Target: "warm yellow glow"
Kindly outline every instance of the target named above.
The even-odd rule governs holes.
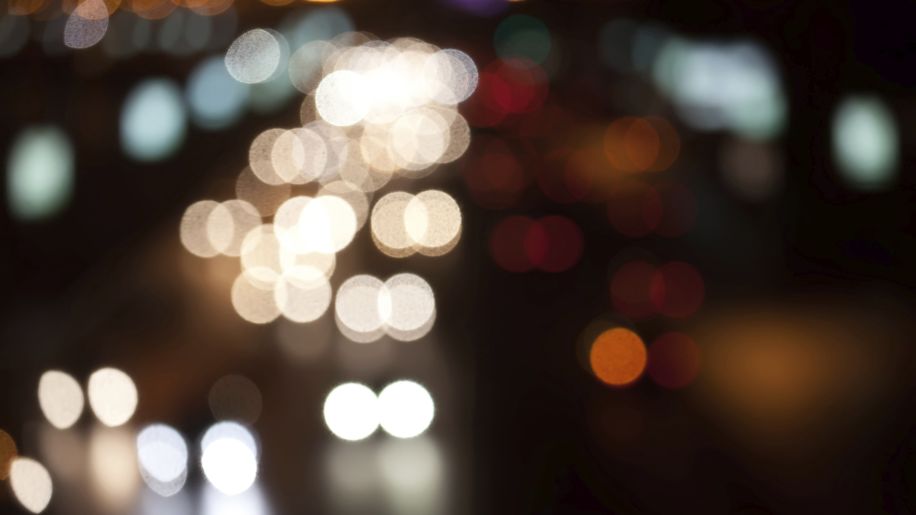
[[[112,511],[126,510],[133,500],[139,484],[137,454],[134,437],[126,430],[122,428],[115,429],[100,427],[96,427],[90,436],[88,452],[89,474],[94,490],[104,504]]]
[[[326,312],[332,298],[332,289],[323,271],[309,266],[298,266],[285,270],[277,282],[275,290],[275,301],[280,312],[284,317],[292,321],[302,323],[314,321],[320,317]]]
[[[240,274],[233,283],[231,294],[232,304],[237,314],[246,321],[257,324],[265,324],[271,322],[280,316],[280,310],[274,298],[274,282],[266,283],[263,278],[275,272],[269,270],[266,275],[257,275],[268,270],[262,267],[249,269]]]
[[[9,471],[12,460],[17,456],[18,452],[15,442],[11,436],[0,428],[0,481],[8,479]]]
[[[107,426],[114,427],[124,424],[132,417],[136,409],[138,401],[137,389],[132,379],[123,371],[113,368],[102,368],[93,373],[89,378],[87,390],[90,407],[100,421]]]
[[[185,249],[196,256],[208,258],[218,255],[219,251],[212,246],[208,233],[208,223],[210,215],[219,204],[212,200],[203,200],[194,203],[185,210],[180,223],[180,240]]]
[[[210,213],[207,220],[207,236],[212,247],[220,253],[230,256],[239,256],[243,240],[250,231],[261,224],[262,220],[260,215],[255,207],[249,203],[242,200],[234,199],[219,203]]]
[[[272,290],[276,280],[282,272],[280,243],[275,233],[275,225],[266,224],[254,228],[244,237],[240,251],[240,261],[247,280],[252,282],[261,289]]]
[[[286,131],[282,129],[275,128],[263,131],[253,140],[249,148],[249,166],[253,173],[263,182],[270,185],[280,185],[286,183],[274,168],[273,154],[274,146],[278,140]]]
[[[370,220],[370,226],[374,242],[379,250],[390,257],[406,257],[415,253],[414,242],[408,233],[405,223],[405,212],[410,202],[415,196],[405,192],[392,192],[381,198],[373,208]]]
[[[81,386],[71,375],[60,371],[52,370],[44,373],[39,380],[38,391],[39,405],[47,420],[55,427],[59,429],[65,429],[71,427],[80,417],[84,408],[84,398]]]
[[[52,496],[53,486],[51,478],[45,467],[33,459],[20,457],[13,460],[10,467],[10,484],[13,494],[23,507],[33,513],[41,513],[49,504]]]
[[[364,226],[368,218],[369,212],[369,200],[366,194],[362,190],[355,187],[352,183],[341,180],[337,180],[322,186],[317,194],[320,196],[326,195],[339,197],[350,205],[356,219],[356,229],[357,231]]]
[[[303,184],[317,179],[324,173],[328,159],[328,149],[323,138],[317,133],[307,128],[295,128],[278,134],[270,151],[270,158],[273,170],[283,182],[295,184]]]
[[[450,195],[438,190],[428,190],[418,194],[409,201],[404,213],[404,221],[407,234],[416,244],[420,253],[429,256],[437,256],[445,254],[453,248],[457,243],[461,233],[462,223],[461,211],[457,203]]]

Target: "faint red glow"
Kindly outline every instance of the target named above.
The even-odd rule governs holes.
[[[563,216],[549,216],[536,220],[522,216],[509,216],[501,221],[494,229],[490,238],[490,252],[495,262],[502,268],[511,272],[525,272],[535,269],[555,273],[567,270],[575,265],[582,256],[583,240],[581,231],[575,223]]]
[[[656,190],[650,185],[637,181],[628,181],[619,184],[612,193],[607,206],[607,212],[610,223],[620,234],[633,238],[645,237],[658,227],[663,217],[662,199]]]
[[[544,237],[545,244],[543,253],[538,255],[539,259],[535,261],[540,269],[547,272],[561,272],[569,269],[577,263],[581,257],[583,248],[583,237],[580,228],[571,220],[562,216],[548,216],[540,219],[536,223]],[[538,234],[537,230],[532,234]]]
[[[472,96],[467,105],[467,117],[471,125],[479,127],[490,127],[499,125],[508,119],[510,115],[528,113],[538,110],[543,104],[548,92],[547,77],[544,71],[534,63],[521,59],[496,60],[481,71],[477,92]]]
[[[672,318],[685,318],[694,314],[702,305],[705,293],[704,282],[699,272],[691,265],[681,262],[670,262],[658,268],[651,278],[651,301],[658,312]]]
[[[533,220],[524,216],[509,216],[501,221],[492,231],[489,243],[491,255],[498,266],[510,272],[520,273],[533,269],[535,265],[528,251],[529,234],[535,225]]]
[[[659,385],[671,389],[677,389],[685,387],[693,382],[699,373],[701,360],[701,354],[699,346],[687,335],[677,332],[669,332],[657,338],[649,348],[649,357],[647,370],[650,377]]]
[[[656,274],[656,267],[644,261],[632,261],[623,265],[615,272],[610,284],[610,295],[614,309],[625,316],[635,319],[642,319],[653,315],[655,311],[652,295],[652,289],[653,279]]]

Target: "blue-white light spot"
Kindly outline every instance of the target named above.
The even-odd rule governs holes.
[[[35,126],[23,130],[14,141],[7,162],[7,186],[8,204],[14,217],[24,221],[48,218],[62,209],[68,202],[72,194],[74,169],[74,155],[72,145],[64,132],[54,126]]]
[[[120,133],[122,146],[129,156],[139,161],[154,161],[163,159],[174,153],[183,141],[186,131],[186,114],[180,91],[172,81],[167,79],[149,79],[136,86],[126,99],[121,115]]]

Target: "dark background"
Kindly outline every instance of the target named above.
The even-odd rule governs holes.
[[[319,416],[325,391],[356,374],[376,388],[405,375],[429,385],[438,407],[431,435],[444,446],[452,513],[594,514],[599,513],[916,513],[912,301],[916,284],[913,187],[913,88],[916,84],[916,4],[908,2],[827,2],[780,0],[648,2],[528,0],[508,8],[544,19],[563,48],[563,63],[550,84],[549,104],[562,106],[583,119],[608,121],[628,112],[606,94],[609,88],[644,87],[601,66],[595,44],[602,23],[619,16],[661,23],[675,31],[702,39],[750,38],[765,44],[778,64],[789,103],[789,124],[775,143],[785,157],[785,188],[768,202],[750,207],[728,196],[714,170],[723,134],[693,133],[662,107],[681,133],[682,154],[668,174],[681,176],[698,194],[697,228],[683,239],[639,242],[649,252],[694,262],[706,281],[706,304],[689,329],[745,313],[791,313],[812,326],[827,324],[879,357],[877,386],[855,399],[839,394],[814,401],[811,419],[772,438],[742,431],[700,384],[672,393],[645,381],[623,391],[604,388],[576,360],[576,341],[583,327],[611,310],[608,294],[609,264],[633,243],[613,233],[600,206],[555,204],[532,190],[518,207],[499,212],[474,206],[460,177],[461,161],[425,180],[390,184],[385,190],[442,187],[462,204],[465,225],[461,245],[445,258],[395,260],[378,254],[364,230],[340,258],[334,284],[355,273],[390,274],[410,270],[427,278],[437,292],[438,321],[425,351],[383,341],[389,358],[334,359],[343,343],[327,319],[302,337],[331,342],[319,359],[293,363],[272,344],[277,328],[251,326],[234,317],[227,296],[201,288],[216,268],[186,254],[178,242],[178,220],[186,206],[197,199],[228,197],[253,137],[266,128],[298,124],[297,101],[269,116],[250,114],[230,130],[209,133],[192,127],[178,154],[158,164],[139,164],[124,156],[117,143],[120,105],[134,83],[153,74],[183,81],[201,56],[141,55],[86,73],[72,54],[48,58],[37,43],[0,62],[0,153],[6,155],[16,133],[27,124],[52,122],[62,127],[74,141],[77,167],[73,202],[51,221],[22,224],[0,210],[0,424],[28,451],[30,422],[41,420],[34,394],[39,374],[49,368],[63,368],[82,380],[103,363],[121,367],[135,378],[142,398],[134,424],[162,419],[195,436],[211,422],[205,399],[211,383],[226,373],[242,373],[257,382],[264,397],[264,413],[256,427],[264,446],[261,481],[277,513],[333,513],[320,479],[320,452],[333,442]],[[831,159],[829,124],[839,98],[854,92],[875,92],[891,107],[899,128],[902,147],[898,182],[884,193],[862,193],[842,186]],[[492,34],[499,20],[466,15],[433,2],[343,0],[357,27],[385,38],[407,35],[468,52],[481,66],[493,58]],[[487,237],[499,218],[518,213],[534,216],[563,213],[582,227],[586,249],[579,264],[568,272],[511,274],[498,268],[488,256]],[[240,29],[274,25],[290,9],[239,3]],[[752,425],[776,424],[751,408]],[[666,330],[660,321],[642,326],[648,335]],[[14,512],[14,501],[3,493],[0,510]],[[67,512],[54,500],[50,512]]]

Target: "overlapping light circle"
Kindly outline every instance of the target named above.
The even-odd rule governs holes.
[[[430,189],[415,195],[398,191],[385,196],[372,207],[372,194],[396,177],[419,178],[462,156],[470,145],[470,128],[456,106],[471,96],[478,84],[477,67],[468,55],[455,49],[441,49],[411,37],[380,42],[363,33],[346,33],[324,42],[263,29],[253,29],[236,38],[224,56],[225,71],[237,81],[246,84],[275,83],[279,67],[288,63],[289,82],[306,95],[300,111],[301,127],[267,129],[256,136],[249,147],[247,167],[240,173],[235,183],[236,199],[198,201],[187,208],[180,221],[180,237],[183,247],[196,256],[210,258],[222,255],[240,258],[241,272],[231,285],[230,301],[237,314],[249,323],[266,324],[282,317],[296,323],[309,323],[323,316],[334,297],[329,281],[337,266],[337,254],[349,246],[359,229],[368,222],[377,247],[388,256],[403,257],[417,253],[436,257],[450,252],[461,238],[462,218],[457,202],[445,192]],[[352,341],[371,342],[386,334],[397,340],[413,341],[427,334],[435,322],[435,298],[425,279],[403,273],[384,283],[373,278],[353,278],[337,291],[335,309],[338,328]],[[309,196],[292,194],[294,186],[316,184],[317,192]],[[300,48],[289,52],[287,38]]]
[[[253,435],[246,427],[234,422],[220,422],[210,427],[204,435],[201,442],[202,453],[201,466],[208,482],[225,495],[238,495],[249,489],[257,479],[259,455],[257,443]]]
[[[176,494],[182,489],[187,479],[188,467],[188,452],[187,445],[181,434],[172,427],[162,424],[154,424],[146,427],[138,433],[136,442],[138,459],[141,476],[150,489],[161,496],[168,497]]]
[[[422,385],[410,380],[400,380],[387,385],[378,396],[368,386],[357,383],[344,383],[331,390],[326,398],[323,410],[325,422],[328,428],[335,436],[347,441],[359,441],[371,436],[379,427],[392,436],[403,439],[416,437],[426,431],[433,421],[435,409],[433,400],[429,393]]]
[[[428,190],[415,195],[404,192],[393,192],[386,195],[379,200],[373,209],[370,222],[373,240],[380,251],[392,257],[407,257],[417,252],[429,256],[437,256],[445,254],[454,248],[460,238],[462,223],[461,211],[456,201],[450,195],[438,190]]]
[[[341,332],[351,340],[360,343],[366,343],[378,340],[385,334],[399,341],[415,341],[426,335],[434,325],[436,316],[435,295],[430,285],[418,275],[407,273],[401,273],[393,276],[384,282],[372,276],[366,275],[358,275],[350,278],[339,287],[335,302],[335,319]]]

